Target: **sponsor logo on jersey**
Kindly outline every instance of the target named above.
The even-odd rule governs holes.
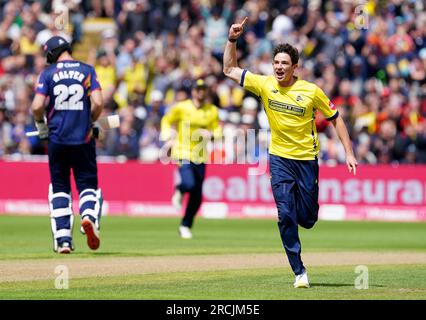
[[[80,65],[80,63],[64,63],[64,67],[67,68],[79,67]]]
[[[67,68],[79,67],[80,65],[80,63],[66,63],[68,62],[64,63],[60,62],[56,64],[56,66],[58,69]]]
[[[305,112],[305,108],[300,106],[293,105],[277,101],[269,99],[268,100],[268,107],[272,110],[279,112],[290,114],[298,116],[304,116]]]

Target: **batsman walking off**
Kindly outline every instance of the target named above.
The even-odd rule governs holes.
[[[79,194],[79,206],[81,218],[81,232],[86,234],[88,246],[94,251],[100,246],[99,227],[103,200],[101,191],[98,187],[98,181],[95,142],[92,132],[92,123],[97,120],[103,109],[103,102],[99,83],[94,68],[72,58],[70,44],[62,37],[54,36],[48,40],[44,46],[48,66],[40,75],[36,86],[34,99],[31,107],[40,139],[48,139],[48,150],[50,177],[51,181],[48,195],[54,247],[54,251],[64,254],[69,253],[74,249],[72,237],[73,217],[70,178],[70,173],[72,169]],[[46,99],[48,103],[45,108]]]
[[[247,70],[239,68],[237,63],[236,42],[243,32],[247,17],[242,23],[231,25],[229,32],[229,38],[225,48],[223,60],[223,68],[224,74],[261,99],[268,119],[271,131],[271,140],[269,148],[270,157],[269,161],[272,190],[278,211],[278,225],[283,245],[291,267],[295,275],[294,288],[309,288],[307,272],[301,258],[301,244],[298,233],[298,225],[308,229],[312,228],[318,219],[318,173],[319,169],[318,162],[319,144],[315,122],[315,114],[317,109],[333,124],[346,152],[346,163],[350,173],[356,174],[357,161],[355,159],[347,129],[338,111],[321,89],[314,84],[303,80],[293,74],[298,65],[299,55],[297,49],[288,44],[281,44],[274,48],[272,65],[274,74],[269,76],[254,74]]]
[[[195,216],[201,205],[202,201],[202,189],[205,176],[205,164],[207,160],[207,152],[206,147],[207,141],[214,137],[220,137],[222,131],[219,122],[219,115],[217,107],[208,101],[208,89],[206,84],[203,79],[198,79],[193,85],[191,92],[191,98],[178,103],[169,110],[162,119],[161,124],[161,140],[173,142],[172,153],[172,157],[178,164],[181,181],[176,187],[175,193],[172,198],[172,203],[177,210],[181,211],[183,196],[185,193],[189,193],[189,199],[185,209],[185,213],[178,230],[182,239],[191,239],[192,235],[191,228],[192,228]],[[177,136],[173,137],[172,126],[176,126]]]

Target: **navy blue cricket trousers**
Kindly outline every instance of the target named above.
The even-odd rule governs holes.
[[[74,177],[79,194],[86,189],[98,189],[98,184],[96,155],[95,140],[91,139],[90,143],[78,145],[69,145],[57,144],[49,141],[48,146],[49,166],[53,193],[62,192],[69,193],[71,190],[71,183],[70,178],[71,170],[73,170]]]
[[[185,210],[185,214],[181,222],[181,225],[191,228],[193,224],[194,218],[201,205],[202,199],[202,188],[205,176],[205,164],[203,163],[198,164],[191,162],[182,162],[179,166],[179,172],[181,177],[181,181],[177,188],[182,194],[189,193],[189,199]]]
[[[283,245],[287,255],[291,268],[296,275],[302,274],[305,270],[301,257],[301,244],[298,232],[298,225],[308,229],[312,228],[318,219],[318,176],[319,168],[317,160],[295,160],[283,158],[275,155],[270,155],[270,166],[271,182],[273,194],[278,210],[278,225]]]
[[[89,143],[78,145],[66,145],[54,143],[50,140],[48,144],[49,167],[53,193],[63,192],[67,194],[71,192],[71,184],[70,177],[72,169],[79,194],[86,189],[98,189],[98,184],[96,154],[95,142],[93,138]],[[57,229],[71,229],[69,216],[55,218]],[[62,237],[57,239],[59,243],[66,241],[71,241],[71,237]],[[60,203],[53,203],[53,208]]]

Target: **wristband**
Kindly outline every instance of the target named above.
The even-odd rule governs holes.
[[[237,41],[237,39],[228,38],[228,41],[233,43]]]

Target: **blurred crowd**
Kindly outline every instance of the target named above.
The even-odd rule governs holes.
[[[107,28],[100,33],[100,45],[89,50],[87,63],[94,65],[101,84],[106,105],[105,115],[117,113],[121,119],[121,128],[108,131],[104,140],[97,142],[99,156],[139,160],[149,162],[157,161],[164,142],[159,140],[160,120],[170,106],[189,97],[193,79],[204,78],[209,87],[210,98],[220,109],[220,119],[227,142],[211,144],[211,158],[237,162],[241,153],[251,162],[267,157],[268,123],[259,101],[222,74],[222,56],[230,24],[248,15],[249,19],[244,35],[237,43],[240,66],[261,74],[272,74],[271,53],[274,46],[282,42],[287,42],[297,47],[301,55],[297,75],[320,86],[338,108],[348,126],[358,161],[366,164],[407,163],[426,163],[426,9],[423,1],[407,0],[374,1],[268,0],[188,0],[176,1],[172,0],[38,1],[11,0],[0,2],[0,156],[11,155],[46,154],[46,145],[35,137],[25,138],[25,132],[35,130],[30,110],[35,80],[45,66],[45,59],[39,47],[52,35],[65,36],[75,47],[85,39],[82,27],[86,19],[101,17],[113,20],[115,28]],[[330,124],[318,112],[316,121],[321,147],[320,162],[332,165],[345,162],[343,148]],[[62,4],[69,8],[69,33],[58,27],[59,11],[54,9]],[[249,137],[250,129],[255,129],[256,146],[244,148],[240,138]]]

